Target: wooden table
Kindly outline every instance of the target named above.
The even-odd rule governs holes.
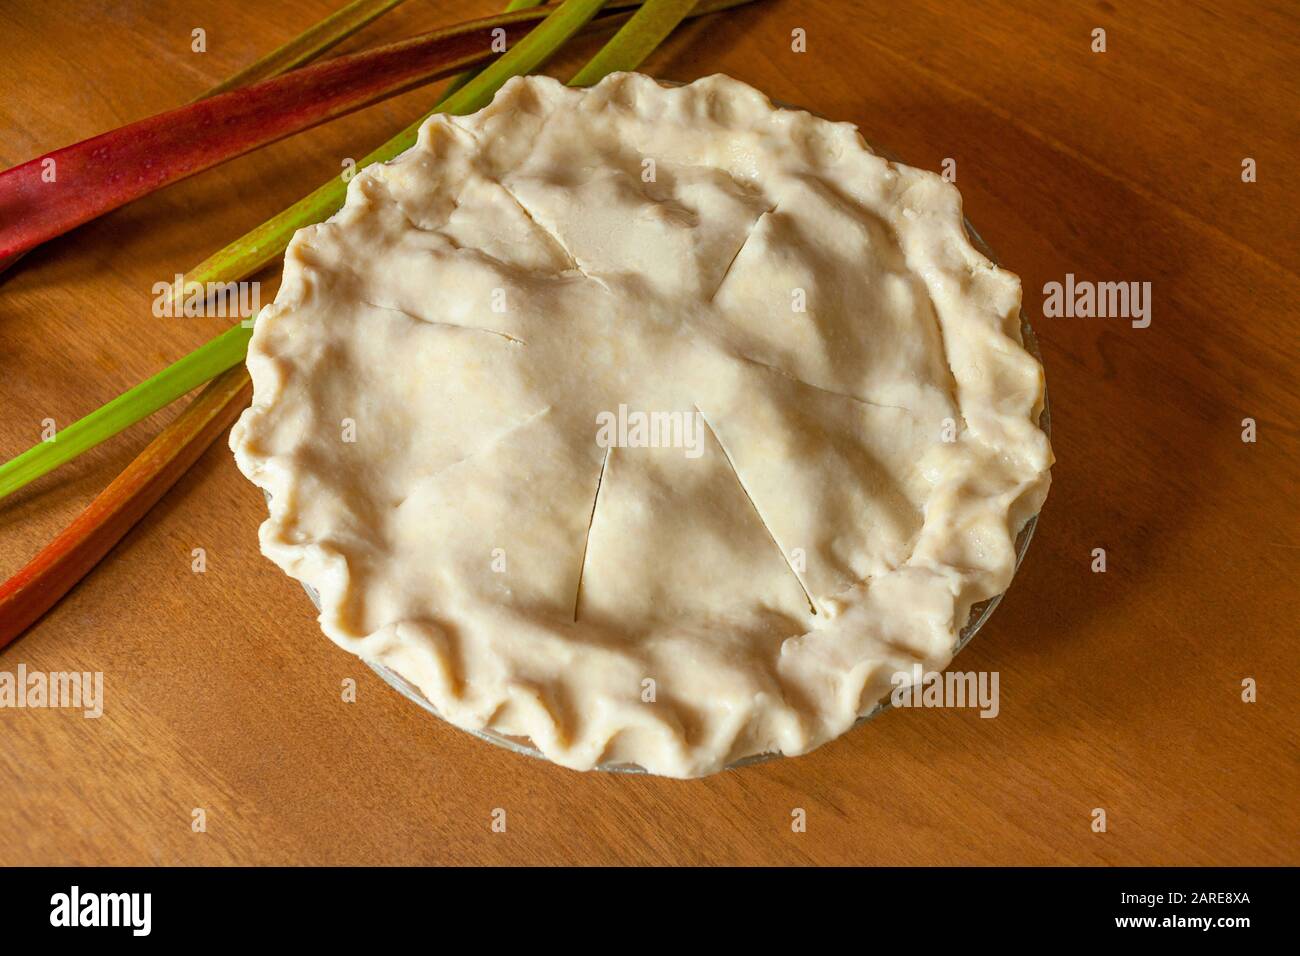
[[[1023,283],[1048,370],[1058,467],[1035,542],[1009,596],[958,664],[1000,673],[1001,715],[985,721],[972,710],[894,711],[811,754],[692,782],[567,771],[486,745],[420,711],[320,634],[303,591],[258,554],[256,531],[266,509],[221,440],[88,579],[0,659],[0,670],[103,671],[107,707],[98,721],[58,710],[0,710],[0,863],[892,863],[1262,864],[1299,862],[1296,667],[1300,543],[1296,363],[1300,328],[1296,188],[1300,21],[1294,3],[797,2],[769,1],[688,27],[646,64],[649,72],[683,81],[720,70],[832,117],[849,120],[910,163],[937,170],[951,157],[970,217]],[[285,142],[131,206],[35,252],[0,287],[0,456],[12,456],[38,439],[43,418],[68,423],[221,330],[221,318],[155,319],[151,289],[278,210],[404,125],[433,99],[426,89]],[[8,165],[187,100],[316,21],[335,0],[279,3],[2,1],[0,21],[0,164]],[[0,577],[16,570],[130,460],[174,408],[0,503]],[[1151,282],[1152,320],[1043,317],[1045,283],[1077,280]],[[347,44],[352,49],[495,9],[496,2],[410,2]],[[207,53],[191,52],[191,30],[207,30]],[[552,65],[567,75],[592,45]],[[358,681],[356,703],[340,699],[344,678]],[[1257,442],[1242,442],[1243,418],[1257,422]],[[806,810],[807,832],[792,832],[793,809]],[[205,549],[207,572],[192,572],[193,549]],[[807,52],[791,51],[794,29],[806,30]],[[1093,52],[1093,28],[1105,28],[1107,51]],[[507,810],[506,833],[492,831],[494,809]],[[192,832],[193,809],[206,810],[206,832]],[[1243,182],[1243,159],[1255,160],[1258,181]],[[1095,548],[1106,549],[1106,572],[1092,571]],[[1245,678],[1257,682],[1257,701],[1242,701]],[[1094,832],[1094,809],[1106,810],[1106,832]]]

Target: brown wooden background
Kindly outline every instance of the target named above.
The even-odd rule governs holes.
[[[256,552],[264,505],[221,441],[57,610],[0,656],[0,669],[105,671],[107,712],[98,722],[62,711],[0,710],[0,863],[1245,863],[1299,863],[1296,669],[1299,543],[1296,353],[1300,329],[1296,189],[1300,16],[1291,2],[764,2],[684,29],[645,69],[678,80],[722,70],[831,117],[846,119],[911,163],[934,169],[954,157],[968,214],[1024,285],[1047,365],[1059,466],[1037,538],[1010,594],[959,665],[1001,672],[1002,715],[982,721],[974,711],[895,711],[808,756],[689,782],[570,772],[489,747],[417,710],[319,633],[304,593]],[[222,319],[155,319],[150,290],[314,187],[417,115],[434,96],[425,89],[275,146],[122,210],[34,253],[0,286],[0,457],[37,441],[42,418],[66,424],[219,331]],[[0,0],[0,165],[8,165],[187,100],[316,21],[335,0],[276,2]],[[117,473],[173,409],[0,504],[0,575],[9,575]],[[1119,319],[1043,319],[1042,285],[1070,271],[1081,279],[1153,282],[1153,325],[1140,331]],[[496,9],[497,3],[412,0],[348,44],[348,50]],[[358,703],[339,700],[344,677],[359,681]],[[207,29],[208,53],[191,53],[192,28]],[[1090,52],[1092,28],[1107,29],[1107,53]],[[194,807],[207,809],[208,833],[190,832]],[[1089,571],[1093,548],[1107,549],[1108,572]],[[1258,443],[1241,442],[1244,417],[1258,420]],[[1243,678],[1258,681],[1258,703],[1241,702]],[[791,832],[793,807],[807,809],[807,833]],[[490,831],[492,809],[507,809],[507,833]],[[194,547],[207,549],[208,572],[190,571]],[[1242,183],[1242,158],[1257,160],[1258,182]],[[1107,810],[1108,833],[1091,832],[1095,807]],[[807,30],[807,53],[790,51],[795,27]],[[567,75],[581,59],[577,50],[553,68]]]

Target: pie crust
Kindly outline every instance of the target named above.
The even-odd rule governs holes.
[[[935,175],[875,156],[852,126],[777,107],[754,88],[720,75],[671,89],[638,74],[617,74],[583,91],[538,76],[511,80],[479,114],[430,118],[411,151],[358,173],[337,216],[298,232],[287,251],[282,288],[257,320],[248,356],[255,397],[230,436],[239,469],[272,497],[260,547],[283,570],[320,592],[322,630],[342,647],[400,673],[456,725],[530,738],[552,761],[578,769],[625,761],[668,776],[701,776],[757,752],[802,753],[842,733],[892,689],[893,674],[946,667],[972,605],[1005,591],[1015,567],[1015,537],[1046,496],[1053,453],[1038,424],[1044,393],[1042,366],[1021,344],[1019,279],[991,263],[967,241],[958,191]]]

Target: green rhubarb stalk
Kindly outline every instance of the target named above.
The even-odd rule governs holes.
[[[635,70],[667,37],[696,5],[696,0],[649,0],[587,64],[569,81],[569,85],[577,87],[593,85],[611,73]]]
[[[463,87],[482,71],[482,67],[474,70],[469,70],[452,79],[445,88],[433,111],[423,118],[426,118],[441,107],[451,95]],[[543,0],[512,0],[505,9],[507,13],[538,6]]]
[[[35,446],[0,467],[0,499],[55,467],[144,418],[241,361],[246,354],[251,329],[239,325],[209,341],[179,362],[115,398],[87,416],[57,431],[52,439]]]
[[[434,111],[460,115],[474,113],[488,105],[502,85],[511,78],[528,73],[540,66],[594,16],[604,4],[606,0],[569,0],[522,40],[506,55],[485,68],[439,105]],[[414,142],[423,119],[399,134],[399,138],[409,138],[408,149]],[[506,63],[507,56],[513,56],[514,62]]]

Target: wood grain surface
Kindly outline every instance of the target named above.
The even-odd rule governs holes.
[[[1295,164],[1300,153],[1300,15],[1293,0],[1238,2],[763,2],[685,27],[644,69],[678,81],[725,71],[785,101],[849,122],[911,164],[938,170],[952,158],[968,215],[1023,284],[1048,371],[1058,466],[1036,539],[1008,596],[957,666],[1000,673],[1001,714],[991,721],[968,709],[895,711],[810,754],[691,782],[572,772],[496,749],[426,715],[320,634],[302,589],[257,553],[262,494],[238,474],[222,439],[72,594],[0,657],[0,671],[103,671],[106,702],[99,720],[64,710],[0,709],[0,864],[500,863],[1299,864],[1296,668],[1300,550],[1297,367],[1300,289]],[[187,181],[38,249],[0,283],[0,457],[38,441],[43,418],[65,425],[223,329],[222,318],[154,318],[152,289],[307,192],[420,114],[436,93],[414,92]],[[0,164],[5,166],[188,100],[321,18],[335,1],[0,0]],[[0,504],[0,577],[12,573],[76,514],[177,410],[171,408]],[[1152,322],[1043,316],[1044,285],[1069,274],[1081,280],[1151,282]],[[495,2],[412,0],[344,45],[348,51],[497,9]],[[550,68],[566,76],[596,47],[584,41]],[[191,52],[191,30],[206,29],[207,53]],[[346,677],[357,681],[357,702],[340,699]],[[193,549],[205,549],[207,572],[192,572]],[[1106,29],[1106,52],[1092,52],[1094,28]],[[1256,160],[1257,182],[1242,182],[1244,159]],[[806,30],[807,52],[791,50],[794,29]],[[1244,418],[1257,421],[1257,441],[1242,441]],[[1094,548],[1106,549],[1106,572],[1092,571]],[[206,833],[191,829],[194,809],[206,810]],[[806,833],[791,829],[794,809],[806,810]],[[507,811],[506,833],[491,829],[495,809]],[[1106,832],[1093,832],[1094,809],[1106,810]],[[275,270],[263,277],[263,301],[274,295]]]

